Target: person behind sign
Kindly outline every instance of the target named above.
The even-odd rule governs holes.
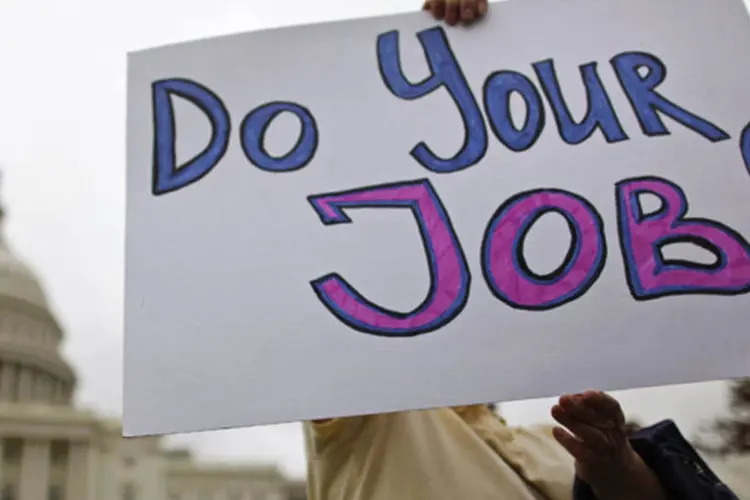
[[[305,424],[308,455],[308,500],[439,500],[443,499],[500,500],[569,500],[574,490],[574,478],[577,474],[581,482],[574,498],[660,500],[670,499],[655,474],[632,448],[624,429],[625,420],[617,402],[603,393],[591,391],[580,395],[562,397],[553,410],[553,416],[570,431],[559,428],[512,428],[497,416],[489,404],[313,421]]]
[[[491,404],[321,420],[305,423],[308,457],[308,500],[318,500],[592,500],[739,500],[718,478],[682,436],[670,420],[628,434],[623,413],[618,401],[600,391],[588,391],[581,394],[562,396],[552,410],[552,415],[562,427],[513,428],[495,414]]]
[[[308,455],[308,500],[571,500],[727,500],[737,499],[710,470],[670,420],[629,434],[622,409],[615,399],[599,391],[588,391],[581,394],[562,396],[550,412],[560,427],[512,428],[495,413],[491,404],[320,420],[304,423]],[[451,25],[478,21],[488,12],[487,0],[427,0],[423,9]]]

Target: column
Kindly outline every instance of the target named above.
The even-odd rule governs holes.
[[[64,404],[68,401],[69,401],[69,388],[67,384],[65,383],[61,383],[60,388],[60,401],[63,405]]]
[[[3,447],[5,440],[1,435],[0,438],[0,485],[4,484],[3,478],[4,466],[4,449]]]
[[[35,395],[35,399],[42,402],[48,403],[52,401],[51,392],[51,379],[46,375],[39,373],[36,378]]]
[[[41,387],[42,377],[40,373],[32,370],[31,377],[32,382],[31,385],[31,389],[30,400],[34,402],[38,402],[42,400],[41,395]]]
[[[54,391],[54,397],[53,399],[56,403],[61,404],[65,403],[65,392],[64,382],[57,380],[55,384]]]
[[[18,399],[19,402],[28,402],[32,400],[33,384],[33,379],[34,373],[30,368],[23,366],[20,372],[19,390]]]
[[[39,373],[36,380],[36,398],[40,401],[47,403],[51,402],[50,385],[50,377],[45,374]]]
[[[0,400],[5,401],[13,401],[13,390],[15,382],[15,371],[13,363],[3,363],[1,368],[2,372],[0,375]]]
[[[34,440],[25,440],[24,443],[21,465],[20,491],[19,500],[33,500],[46,499],[48,492],[48,484],[50,464],[50,445],[49,441]]]
[[[90,444],[83,442],[71,442],[70,445],[68,459],[68,474],[66,482],[65,500],[90,500],[89,491],[90,493],[89,482],[92,477],[90,467],[93,465],[89,459],[90,455]]]

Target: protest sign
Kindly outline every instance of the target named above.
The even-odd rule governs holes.
[[[490,18],[473,29],[445,29],[421,13],[240,34],[143,51],[129,56],[124,424],[127,435],[190,431],[551,395],[594,387],[604,390],[749,375],[750,359],[750,244],[750,135],[745,127],[750,119],[750,25],[742,0],[569,0],[523,0],[494,5]]]

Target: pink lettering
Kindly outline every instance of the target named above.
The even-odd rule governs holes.
[[[616,193],[620,240],[625,263],[627,280],[633,297],[639,300],[647,300],[669,295],[694,294],[736,295],[750,291],[750,246],[744,238],[732,229],[716,221],[684,218],[689,207],[684,193],[678,186],[667,180],[655,177],[645,177],[624,180],[617,184]],[[716,255],[716,261],[708,265],[684,260],[665,260],[660,249],[668,243],[693,243]],[[661,200],[662,206],[656,213],[644,214],[638,196],[646,193],[653,194]]]
[[[449,218],[437,194],[429,181],[422,180],[375,186],[348,191],[310,196],[308,199],[325,225],[352,222],[344,212],[345,208],[407,208],[411,210],[418,224],[430,270],[431,284],[426,299],[413,311],[406,313],[391,311],[370,302],[355,290],[344,278],[335,273],[318,278],[310,283],[320,299],[333,315],[354,329],[371,334],[393,337],[412,336],[436,330],[453,320],[462,310],[469,296],[470,274],[466,260]]]
[[[602,220],[594,207],[582,197],[562,190],[544,189],[521,193],[507,200],[494,214],[485,233],[482,249],[482,262],[485,279],[490,289],[497,298],[514,308],[530,310],[546,310],[561,306],[583,295],[595,282],[602,271],[606,258],[606,247]],[[547,275],[538,275],[529,269],[523,254],[523,241],[529,229],[540,217],[549,212],[556,212],[565,217],[572,235],[572,242],[565,259],[555,271]]]

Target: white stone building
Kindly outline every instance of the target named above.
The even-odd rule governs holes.
[[[59,348],[65,334],[48,307],[45,295],[33,272],[12,254],[0,234],[0,500],[286,500],[288,482],[276,467],[219,465],[203,464],[192,459],[188,451],[165,449],[160,438],[123,439],[119,422],[104,419],[91,412],[76,408],[72,403],[77,381],[74,371],[61,356]]]

